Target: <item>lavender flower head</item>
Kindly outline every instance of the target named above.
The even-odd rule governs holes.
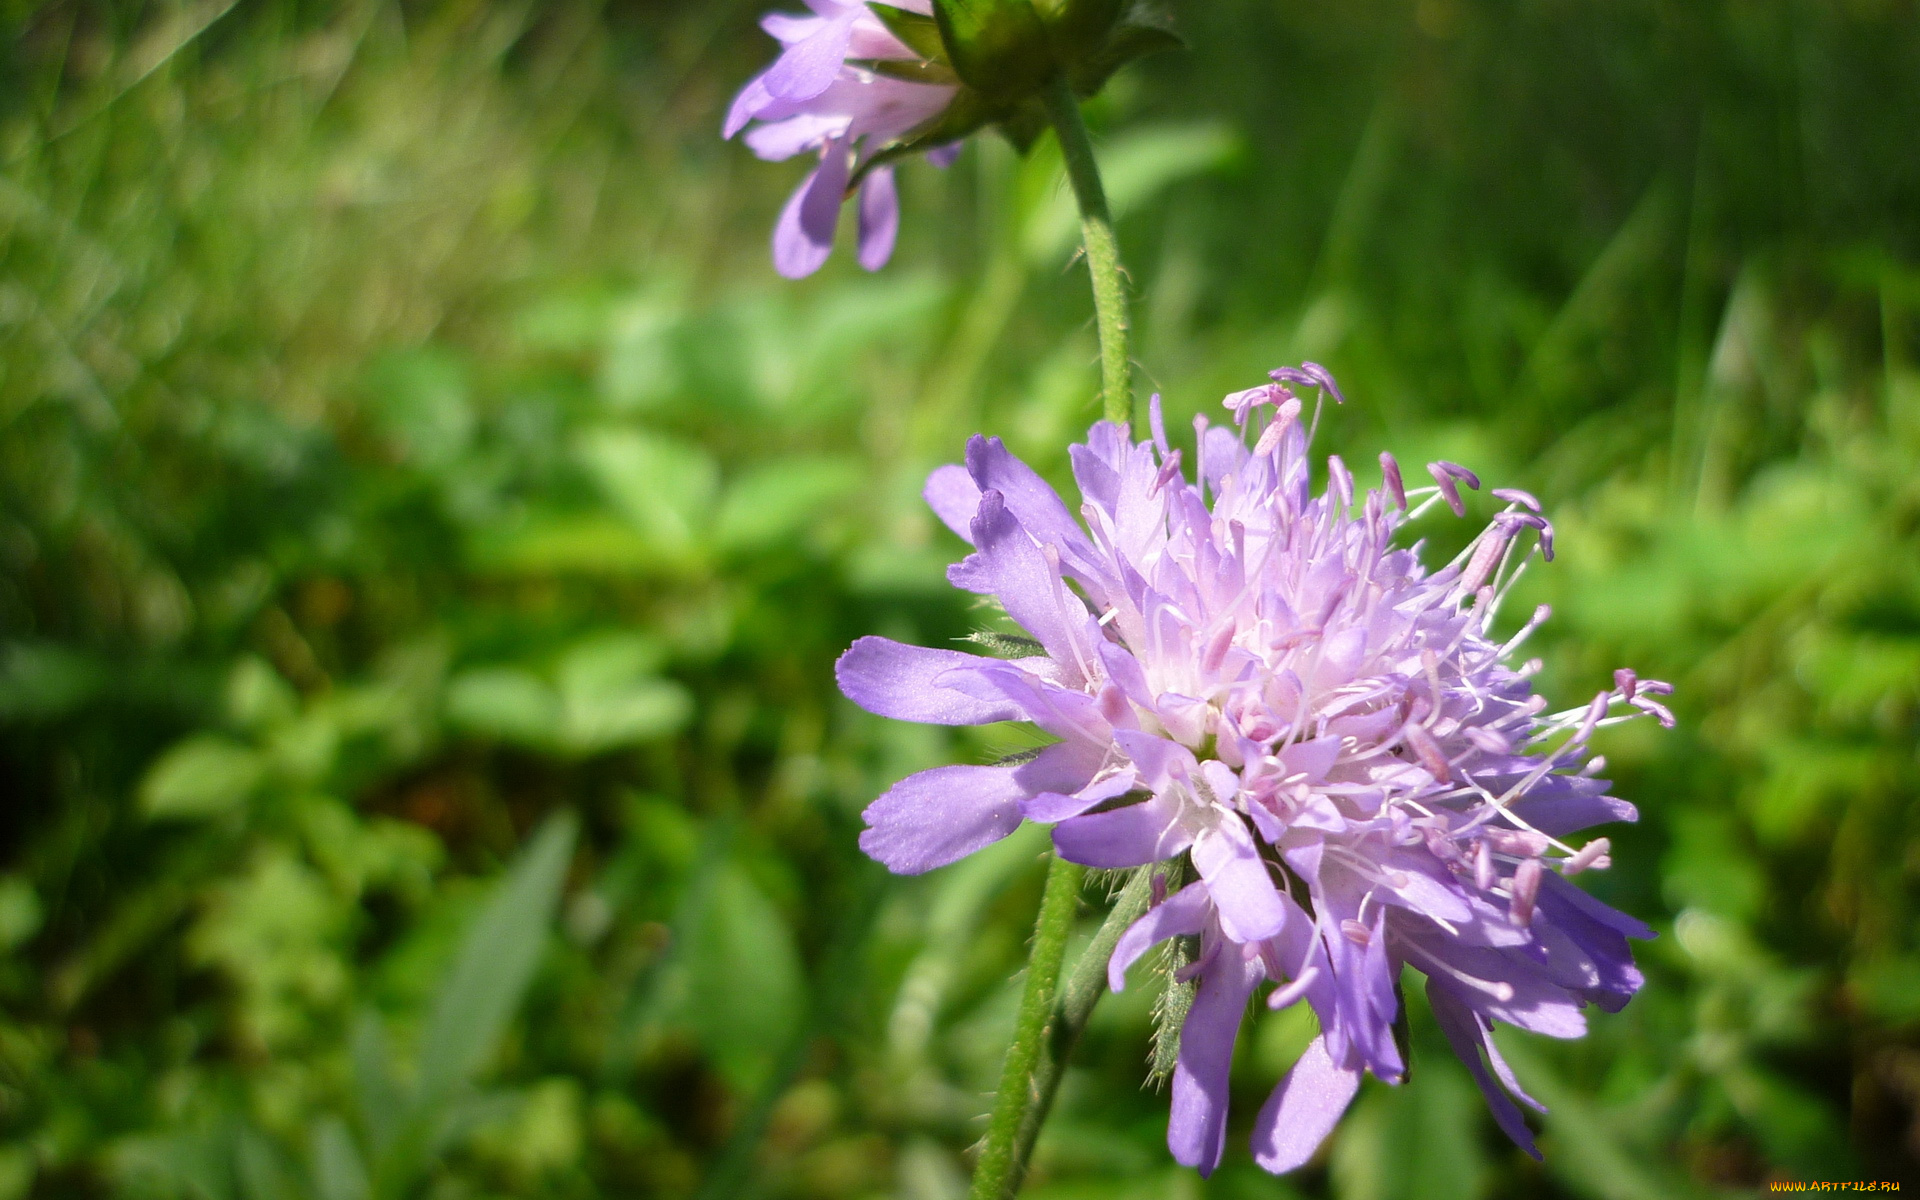
[[[957,86],[900,79],[886,70],[926,65],[918,54],[893,34],[865,3],[842,0],[806,0],[813,15],[767,14],[761,26],[783,44],[779,58],[738,93],[725,120],[723,135],[731,139],[751,122],[760,123],[745,135],[749,147],[762,159],[781,161],[804,152],[817,152],[821,164],[805,178],[784,208],[772,236],[775,268],[787,278],[801,278],[815,272],[831,254],[840,206],[858,174],[858,261],[868,270],[879,270],[890,258],[898,229],[899,207],[892,165],[872,165],[873,157],[888,144],[936,121],[957,95]],[[924,16],[931,13],[931,0],[899,0],[893,7]],[[959,148],[957,142],[928,153],[937,166],[949,164]]]
[[[1433,487],[1408,489],[1392,456],[1381,455],[1382,486],[1362,493],[1338,456],[1315,497],[1297,386],[1342,397],[1323,367],[1273,371],[1271,383],[1226,398],[1234,429],[1197,419],[1193,481],[1167,442],[1156,397],[1147,442],[1105,421],[1071,450],[1081,521],[1040,477],[991,437],[970,440],[964,465],[936,469],[924,493],[936,513],[975,549],[948,573],[955,586],[994,597],[1032,641],[990,640],[1016,657],[987,657],[862,637],[837,664],[841,689],[869,712],[940,725],[1026,720],[1055,740],[1024,762],[940,767],[903,779],[866,809],[862,848],[895,872],[916,873],[949,863],[1010,833],[1024,818],[1050,823],[1059,854],[1099,869],[1161,863],[1154,907],[1122,936],[1108,967],[1113,988],[1154,943],[1181,937],[1192,956],[1179,978],[1197,981],[1173,1073],[1169,1146],[1177,1160],[1210,1173],[1223,1155],[1229,1061],[1249,997],[1266,986],[1268,1008],[1308,1003],[1322,1031],[1261,1108],[1252,1133],[1255,1160],[1276,1173],[1306,1164],[1355,1094],[1363,1071],[1397,1084],[1407,1071],[1395,1031],[1403,966],[1423,973],[1433,1013],[1506,1133],[1538,1157],[1515,1101],[1533,1107],[1489,1036],[1495,1021],[1563,1039],[1584,1034],[1586,1004],[1616,1012],[1642,985],[1626,939],[1653,936],[1645,925],[1591,898],[1568,878],[1609,864],[1607,839],[1566,840],[1598,823],[1636,820],[1634,806],[1608,795],[1588,743],[1596,728],[1649,713],[1667,725],[1666,685],[1624,672],[1588,705],[1551,714],[1529,686],[1539,662],[1509,665],[1516,649],[1547,616],[1544,606],[1504,641],[1492,632],[1499,606],[1534,553],[1552,557],[1551,528],[1528,493],[1496,490],[1505,507],[1453,562],[1431,572],[1394,535],[1439,502],[1464,513],[1459,486],[1480,487],[1465,467],[1432,464]]]

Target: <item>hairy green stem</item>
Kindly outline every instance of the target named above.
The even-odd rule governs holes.
[[[974,1172],[971,1200],[1006,1200],[1016,1193],[1025,1168],[1025,1156],[1015,1154],[1019,1131],[1036,1098],[1033,1086],[1035,1068],[1051,1039],[1056,993],[1067,939],[1077,908],[1084,868],[1055,855],[1051,858],[1027,970],[1027,976],[1013,1038],[1006,1057],[987,1132]]]
[[[973,1177],[971,1200],[1010,1200],[1018,1192],[1040,1130],[1053,1103],[1069,1055],[1107,984],[1106,965],[1121,934],[1148,907],[1151,868],[1143,867],[1131,879],[1063,987],[1059,983],[1066,942],[1075,914],[1084,869],[1055,855],[1050,863],[1014,1036],[1006,1058],[992,1114]],[[1104,417],[1113,422],[1130,423],[1132,415],[1125,287],[1113,225],[1093,151],[1077,101],[1063,76],[1044,89],[1043,100],[1060,144],[1081,214],[1085,252],[1091,277],[1100,347]]]
[[[1054,1101],[1068,1059],[1107,984],[1106,966],[1123,931],[1145,912],[1150,902],[1152,866],[1138,867],[1063,985],[1048,984],[1047,1002],[1035,1012],[1035,976],[1030,974],[1014,1043],[1009,1051],[989,1128],[974,1174],[971,1200],[1011,1200],[1021,1187],[1036,1140]],[[1056,857],[1049,875],[1048,900],[1054,896],[1054,883],[1063,866],[1072,870],[1076,897],[1081,870]],[[1064,922],[1049,967],[1057,983],[1065,938]],[[1049,906],[1044,898],[1035,958],[1048,922]],[[1070,921],[1073,905],[1061,904]]]
[[[1100,350],[1104,416],[1111,421],[1129,423],[1132,415],[1126,286],[1113,225],[1093,150],[1078,104],[1065,77],[1061,75],[1042,92],[1049,120],[1057,135],[1081,215],[1085,255],[1091,277]]]
[[[1107,966],[1119,938],[1150,906],[1153,865],[1136,868],[1103,924],[1083,952],[1057,995],[1050,1035],[1034,1065],[1032,1076],[1033,1103],[1028,1106],[1016,1135],[1013,1154],[1017,1165],[1012,1186],[1017,1190],[1041,1128],[1051,1108],[1067,1062],[1100,997],[1107,991]]]

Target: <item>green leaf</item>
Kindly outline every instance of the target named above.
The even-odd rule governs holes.
[[[0,953],[9,952],[38,932],[43,920],[43,906],[31,882],[22,876],[9,874],[0,877]]]
[[[0,719],[23,720],[56,718],[70,712],[94,697],[111,675],[96,659],[51,642],[16,641],[0,646]]]
[[[1449,1056],[1438,1054],[1423,1062],[1419,1082],[1393,1089],[1369,1082],[1354,1111],[1346,1117],[1333,1149],[1332,1172],[1342,1200],[1478,1200],[1488,1171],[1478,1135],[1485,1109],[1467,1073]]]
[[[263,1135],[249,1126],[242,1125],[235,1130],[233,1151],[234,1155],[234,1171],[239,1196],[246,1200],[304,1200],[303,1191],[282,1155]]]
[[[606,426],[584,432],[576,442],[576,454],[607,500],[665,558],[683,560],[696,557],[718,481],[718,470],[710,455],[700,447],[631,428]]]
[[[1126,23],[1114,30],[1094,53],[1069,59],[1067,71],[1070,83],[1077,95],[1087,98],[1097,93],[1116,70],[1134,60],[1154,53],[1185,48],[1185,42],[1170,30],[1156,24],[1138,24]]]
[[[1140,127],[1116,137],[1101,151],[1101,163],[1109,205],[1117,220],[1136,210],[1177,182],[1226,167],[1241,151],[1240,139],[1229,127],[1215,122],[1202,122]],[[1038,266],[1059,261],[1078,243],[1079,216],[1068,188],[1052,188],[1045,203],[1029,219],[1023,238],[1028,260]]]
[[[704,1048],[727,1081],[742,1093],[750,1093],[759,1085],[793,1035],[804,1015],[806,996],[798,952],[785,918],[738,864],[727,860],[716,866],[695,893],[683,938],[690,983],[690,1020]]]
[[[240,659],[229,675],[226,692],[226,707],[229,718],[237,725],[248,730],[258,730],[292,720],[298,713],[299,697],[290,685],[264,659],[250,655]]]
[[[428,348],[391,355],[374,365],[368,376],[371,410],[396,448],[411,462],[431,470],[446,469],[463,457],[475,435],[477,423],[470,397],[469,367],[465,359],[443,348]]]
[[[336,1116],[328,1115],[317,1120],[312,1133],[312,1158],[313,1192],[318,1200],[370,1200],[371,1186],[363,1160],[345,1123]]]
[[[619,576],[650,572],[675,563],[663,557],[655,543],[635,530],[630,522],[612,514],[561,512],[535,507],[522,520],[503,528],[488,526],[476,530],[467,549],[475,566],[483,570],[531,576],[572,573]]]
[[[562,747],[574,753],[589,754],[667,736],[683,728],[694,712],[692,698],[683,686],[671,681],[645,678],[614,689],[571,694],[566,697],[561,737]]]
[[[1057,55],[1062,61],[1071,62],[1099,51],[1107,42],[1115,24],[1120,18],[1124,5],[1123,0],[1035,0],[1036,7],[1049,31]]]
[[[875,2],[868,5],[869,9],[897,39],[925,60],[944,63],[946,55],[938,24],[934,17],[913,12],[887,4]]]
[[[1045,29],[1029,0],[935,0],[934,13],[949,60],[959,77],[995,106],[1009,106],[1038,90],[1055,68]]]
[[[266,764],[261,754],[231,739],[215,734],[199,734],[173,746],[154,763],[140,785],[139,798],[143,814],[153,819],[210,817],[230,811],[248,798],[264,779]]]
[[[742,476],[728,487],[715,520],[714,535],[718,545],[728,551],[751,551],[770,547],[804,533],[819,520],[822,510],[857,490],[865,480],[863,465],[849,458],[816,457],[778,460]]]
[[[391,1074],[392,1056],[384,1025],[376,1012],[366,1009],[356,1018],[352,1031],[350,1048],[353,1072],[354,1098],[360,1123],[377,1158],[385,1157],[400,1128],[407,1105],[398,1083]]]
[[[1549,1110],[1544,1122],[1551,1141],[1546,1157],[1546,1169],[1572,1194],[1597,1200],[1691,1200],[1714,1194],[1688,1177],[1674,1160],[1649,1153],[1624,1139],[1607,1112],[1581,1091],[1570,1085],[1528,1041],[1502,1030],[1498,1038],[1502,1052],[1524,1088]]]
[[[440,987],[422,1042],[415,1109],[426,1110],[444,1103],[480,1069],[518,1007],[538,965],[573,850],[578,821],[564,811],[549,818],[534,835],[468,929],[451,970]]]
[[[849,65],[870,70],[877,74],[908,82],[936,86],[954,87],[960,84],[960,78],[944,63],[920,60],[870,59],[866,60],[849,60]]]
[[[999,658],[1012,659],[1040,656],[1046,653],[1045,647],[1035,639],[990,631],[977,631],[967,636],[966,640],[983,647],[992,655]]]
[[[664,656],[664,649],[656,640],[625,631],[592,636],[574,645],[560,660],[556,672],[561,708],[557,737],[562,748],[575,753],[590,753],[664,736],[680,729],[692,715],[692,698],[680,684],[652,676]]]
[[[529,744],[545,744],[557,738],[561,725],[561,701],[554,689],[531,672],[514,666],[470,669],[455,676],[447,688],[446,713],[449,723],[463,731]]]

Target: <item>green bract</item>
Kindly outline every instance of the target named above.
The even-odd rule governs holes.
[[[954,142],[989,124],[998,127],[1023,154],[1047,124],[1038,93],[1055,78],[1064,74],[1077,96],[1092,97],[1119,67],[1146,54],[1183,45],[1160,12],[1140,0],[935,0],[933,17],[876,2],[868,6],[896,37],[924,57],[924,63],[867,63],[877,71],[918,82],[959,85],[959,93],[940,118],[885,147],[863,164],[858,174],[903,156]]]

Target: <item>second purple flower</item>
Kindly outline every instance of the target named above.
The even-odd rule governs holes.
[[[772,237],[775,268],[787,278],[804,278],[820,268],[831,254],[841,205],[858,175],[858,260],[867,270],[879,270],[892,255],[900,214],[892,165],[872,162],[889,144],[936,123],[958,92],[957,86],[899,78],[888,72],[932,66],[889,29],[867,4],[842,0],[808,0],[812,15],[768,14],[761,26],[784,47],[775,62],[742,89],[729,110],[722,133],[730,139],[753,122],[760,123],[746,133],[747,144],[763,159],[782,160],[804,153],[817,153],[821,164],[804,179],[783,210]],[[958,142],[933,148],[927,156],[938,165],[948,165],[958,150]],[[893,8],[923,16],[931,14],[930,0],[900,0]]]

